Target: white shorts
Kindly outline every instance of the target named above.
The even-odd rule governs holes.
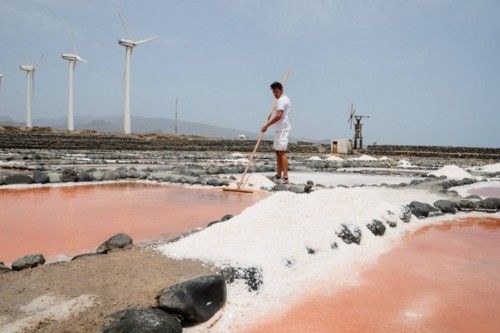
[[[274,135],[273,146],[274,150],[279,151],[286,151],[287,149],[289,137],[289,130],[283,130],[279,131],[276,131]]]

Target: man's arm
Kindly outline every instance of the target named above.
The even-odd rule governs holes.
[[[261,132],[266,132],[268,127],[279,121],[282,117],[284,112],[283,110],[278,110],[273,118],[270,119],[264,127],[262,127]]]

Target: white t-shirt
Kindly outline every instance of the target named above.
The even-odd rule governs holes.
[[[279,121],[274,124],[275,130],[276,131],[291,130],[291,126],[289,120],[289,114],[291,110],[291,103],[288,97],[284,94],[277,100],[275,111],[283,111],[283,115],[282,117]]]

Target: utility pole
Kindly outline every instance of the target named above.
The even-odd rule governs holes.
[[[178,134],[178,98],[176,98],[175,103],[175,119],[174,130],[175,134]]]

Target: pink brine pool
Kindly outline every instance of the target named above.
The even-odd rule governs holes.
[[[181,233],[219,219],[226,214],[238,214],[245,208],[265,197],[265,193],[243,194],[223,191],[219,189],[195,189],[143,183],[120,183],[116,184],[87,185],[66,187],[48,187],[25,189],[0,189],[0,260],[8,263],[23,255],[34,253],[42,253],[48,258],[53,258],[58,255],[74,255],[91,250],[111,236],[119,232],[124,232],[132,236],[135,242],[156,239]]]

